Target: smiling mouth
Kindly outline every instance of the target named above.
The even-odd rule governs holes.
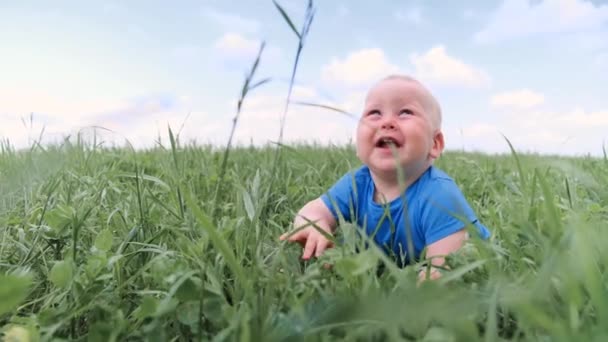
[[[381,148],[390,148],[390,146],[393,146],[397,148],[401,147],[401,143],[400,145],[395,139],[389,138],[383,138],[378,140],[375,146]]]

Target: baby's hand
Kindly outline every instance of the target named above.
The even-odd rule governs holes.
[[[419,285],[423,282],[427,280],[436,280],[440,278],[441,276],[441,272],[438,268],[434,267],[431,266],[429,270],[425,268],[420,270],[418,274],[418,279],[417,284]]]
[[[295,233],[286,233],[280,236],[280,240],[286,240],[290,242],[298,242],[304,248],[302,259],[309,260],[313,255],[319,257],[328,248],[333,247],[333,242],[327,238],[333,236],[332,231],[337,224],[331,213],[319,197],[309,202],[299,211],[294,220],[293,227],[303,228]],[[326,233],[327,237],[322,234],[317,228]]]
[[[290,233],[286,233],[280,236],[280,240],[286,240],[290,242],[298,242],[304,249],[302,256],[302,259],[307,260],[312,256],[319,257],[327,249],[333,247],[333,242],[327,238],[314,227],[310,226],[303,229],[290,236]],[[331,231],[323,229],[327,234],[332,235]]]

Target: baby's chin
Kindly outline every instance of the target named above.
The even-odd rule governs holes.
[[[391,174],[397,172],[398,168],[405,169],[407,168],[407,165],[403,165],[403,161],[400,161],[393,156],[386,155],[384,154],[371,154],[362,158],[359,154],[358,156],[359,160],[373,171],[377,173],[382,173]],[[398,159],[401,156],[397,156]]]
[[[388,173],[388,174],[392,173],[397,172],[398,168],[399,167],[403,168],[403,166],[399,164],[396,160],[381,160],[383,161],[375,162],[371,162],[367,163],[367,166],[373,171],[379,173]]]
[[[400,169],[403,173],[410,171],[417,168],[418,166],[411,163],[400,163],[394,159],[390,160],[377,160],[376,161],[372,160],[365,163],[370,169],[373,172],[377,174],[383,174],[392,176]]]

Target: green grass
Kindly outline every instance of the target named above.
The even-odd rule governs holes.
[[[606,251],[608,208],[608,163],[603,159],[546,157],[530,155],[487,156],[482,154],[446,152],[437,163],[457,180],[484,223],[493,231],[490,242],[474,240],[450,260],[453,269],[442,280],[416,287],[416,273],[411,266],[400,270],[389,264],[379,273],[382,255],[373,249],[355,254],[355,226],[344,224],[338,233],[345,241],[318,261],[301,262],[300,247],[279,242],[278,236],[289,228],[295,212],[307,201],[319,195],[345,172],[359,164],[351,147],[296,146],[283,149],[280,163],[275,165],[274,148],[235,148],[228,162],[221,192],[215,197],[223,153],[210,148],[176,145],[135,152],[125,149],[103,149],[81,141],[17,152],[6,145],[0,157],[0,271],[0,324],[6,331],[15,324],[29,328],[33,337],[73,339],[116,340],[283,340],[388,339],[403,340],[436,339],[475,340],[598,339],[608,333],[608,296],[604,271],[608,255]],[[330,271],[321,267],[325,261],[335,265]]]

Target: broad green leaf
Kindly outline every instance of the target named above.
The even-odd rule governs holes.
[[[48,277],[55,286],[60,288],[64,288],[68,286],[72,278],[73,274],[73,268],[71,260],[63,260],[56,263],[52,268]]]
[[[197,301],[189,301],[180,305],[178,308],[177,315],[178,319],[182,324],[187,325],[193,325],[199,323],[200,311],[200,303],[197,299]]]
[[[141,319],[148,317],[152,317],[157,310],[159,303],[157,299],[151,296],[144,296],[140,305],[134,312],[134,316]]]
[[[338,259],[335,266],[338,273],[347,278],[360,275],[373,269],[378,265],[378,258],[370,251],[365,251],[355,255],[342,258]]]
[[[89,331],[87,340],[91,342],[96,342],[116,341],[116,336],[120,331],[115,330],[117,327],[111,322],[96,322],[91,325]]]
[[[97,253],[92,253],[87,256],[87,262],[85,268],[86,273],[89,278],[93,278],[97,277],[98,273],[108,264],[108,259],[104,252],[95,252]]]
[[[24,275],[20,276],[16,275],[0,275],[0,316],[16,308],[27,296],[33,278],[29,275]]]
[[[200,289],[197,285],[193,280],[189,278],[183,282],[176,292],[176,296],[181,302],[185,302],[193,300],[199,300],[199,293]]]
[[[74,208],[64,205],[59,205],[53,209],[48,211],[45,215],[44,219],[48,226],[52,229],[46,234],[53,238],[59,238],[68,234],[69,232],[66,228],[72,221],[74,216],[76,215]]]
[[[452,341],[456,341],[456,339],[450,331],[444,328],[443,328],[436,326],[432,326],[427,332],[422,340],[422,342],[429,342]]]
[[[178,299],[174,298],[170,298],[170,299],[163,300],[160,302],[154,315],[154,317],[160,317],[169,313],[174,312],[177,307],[179,303]]]
[[[203,312],[206,317],[213,321],[218,322],[222,321],[223,317],[226,313],[224,309],[227,306],[224,298],[214,293],[207,291],[205,291],[203,302]]]
[[[112,234],[110,230],[108,229],[103,229],[97,236],[94,245],[98,250],[106,252],[109,251],[112,246]]]

